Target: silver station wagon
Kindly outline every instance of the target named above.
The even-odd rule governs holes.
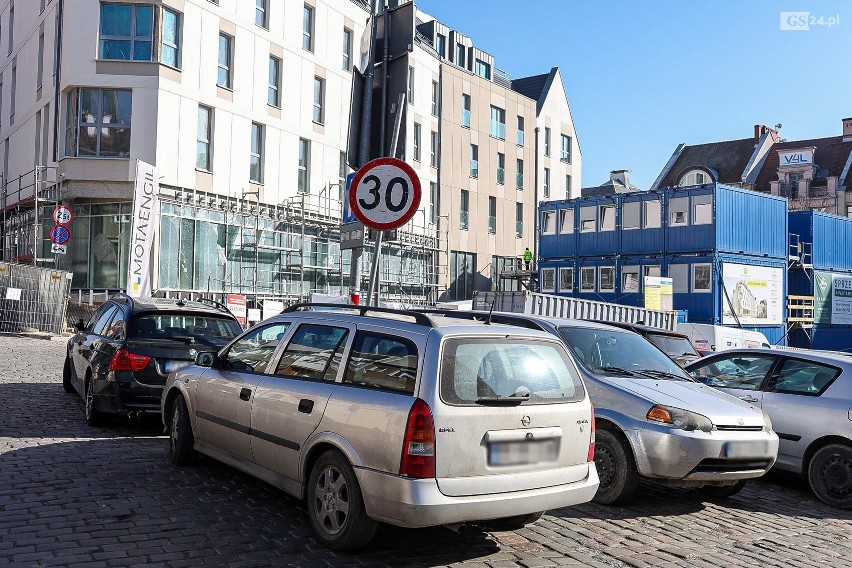
[[[578,371],[561,342],[549,334],[495,323],[472,322],[397,310],[309,304],[294,306],[252,328],[218,353],[199,353],[196,365],[170,375],[162,400],[163,420],[170,434],[170,457],[177,464],[189,463],[197,451],[247,472],[305,501],[310,521],[319,541],[334,549],[352,549],[367,544],[380,521],[409,528],[486,521],[513,528],[535,521],[545,510],[588,502],[599,488],[594,461],[594,422],[592,406]]]

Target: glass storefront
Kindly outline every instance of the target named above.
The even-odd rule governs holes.
[[[73,272],[72,288],[110,289],[125,288],[128,268],[128,255],[131,226],[131,202],[113,203],[87,204],[77,203],[73,205],[74,219],[70,227],[72,236],[69,249],[70,265],[68,269]]]

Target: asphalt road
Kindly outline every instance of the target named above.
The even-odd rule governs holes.
[[[693,490],[670,490],[643,482],[635,499],[625,507],[604,507],[591,504],[551,511],[535,524],[514,532],[493,532],[485,525],[461,534],[442,528],[412,530],[381,526],[370,548],[346,554],[332,552],[315,543],[302,504],[275,488],[207,458],[190,467],[176,467],[166,460],[167,442],[157,421],[117,420],[102,428],[89,428],[84,422],[81,398],[64,393],[60,383],[65,342],[0,336],[0,565],[27,566],[446,566],[483,567],[606,566],[716,567],[763,566],[852,566],[852,513],[824,506],[796,477],[776,475],[749,484],[741,493],[727,500],[709,501]]]

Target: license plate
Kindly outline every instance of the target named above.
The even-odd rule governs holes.
[[[185,368],[189,366],[193,363],[192,361],[176,360],[168,360],[164,362],[163,367],[164,373],[167,374],[178,371]]]
[[[766,441],[734,441],[725,443],[723,450],[724,456],[730,458],[761,457],[765,457],[768,451],[768,445]]]
[[[488,450],[488,464],[496,466],[518,465],[556,461],[558,454],[558,440],[549,440],[508,442],[494,443],[490,444]]]

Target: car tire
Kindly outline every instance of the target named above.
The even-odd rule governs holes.
[[[312,468],[307,489],[307,503],[308,515],[313,529],[319,541],[327,547],[336,550],[350,550],[365,546],[373,537],[379,523],[367,516],[358,482],[353,470],[344,456],[336,450],[329,450],[322,454]]]
[[[515,530],[523,528],[527,525],[535,522],[543,516],[544,511],[540,511],[524,515],[521,515],[496,519],[488,522],[488,524],[500,530]]]
[[[623,502],[629,499],[635,491],[639,480],[639,475],[629,447],[616,433],[605,429],[598,429],[596,433],[594,460],[600,480],[599,488],[593,499],[596,503],[609,505]]]
[[[194,436],[188,410],[183,396],[179,396],[173,401],[169,429],[169,456],[171,461],[176,465],[187,465],[192,463],[195,458],[194,443]]]
[[[811,459],[808,465],[808,481],[813,492],[823,502],[834,507],[845,509],[852,509],[852,447],[841,444],[830,444],[818,450]]]
[[[84,407],[86,424],[90,426],[99,426],[103,421],[103,414],[95,408],[95,404],[93,388],[94,379],[90,378],[86,380],[85,387]]]
[[[700,488],[701,493],[712,499],[722,499],[730,497],[740,492],[746,485],[747,480],[741,480],[732,485],[720,486],[713,486],[707,485]]]
[[[68,393],[73,393],[75,390],[72,381],[72,373],[70,356],[67,355],[64,363],[63,370],[62,381],[63,389]]]

